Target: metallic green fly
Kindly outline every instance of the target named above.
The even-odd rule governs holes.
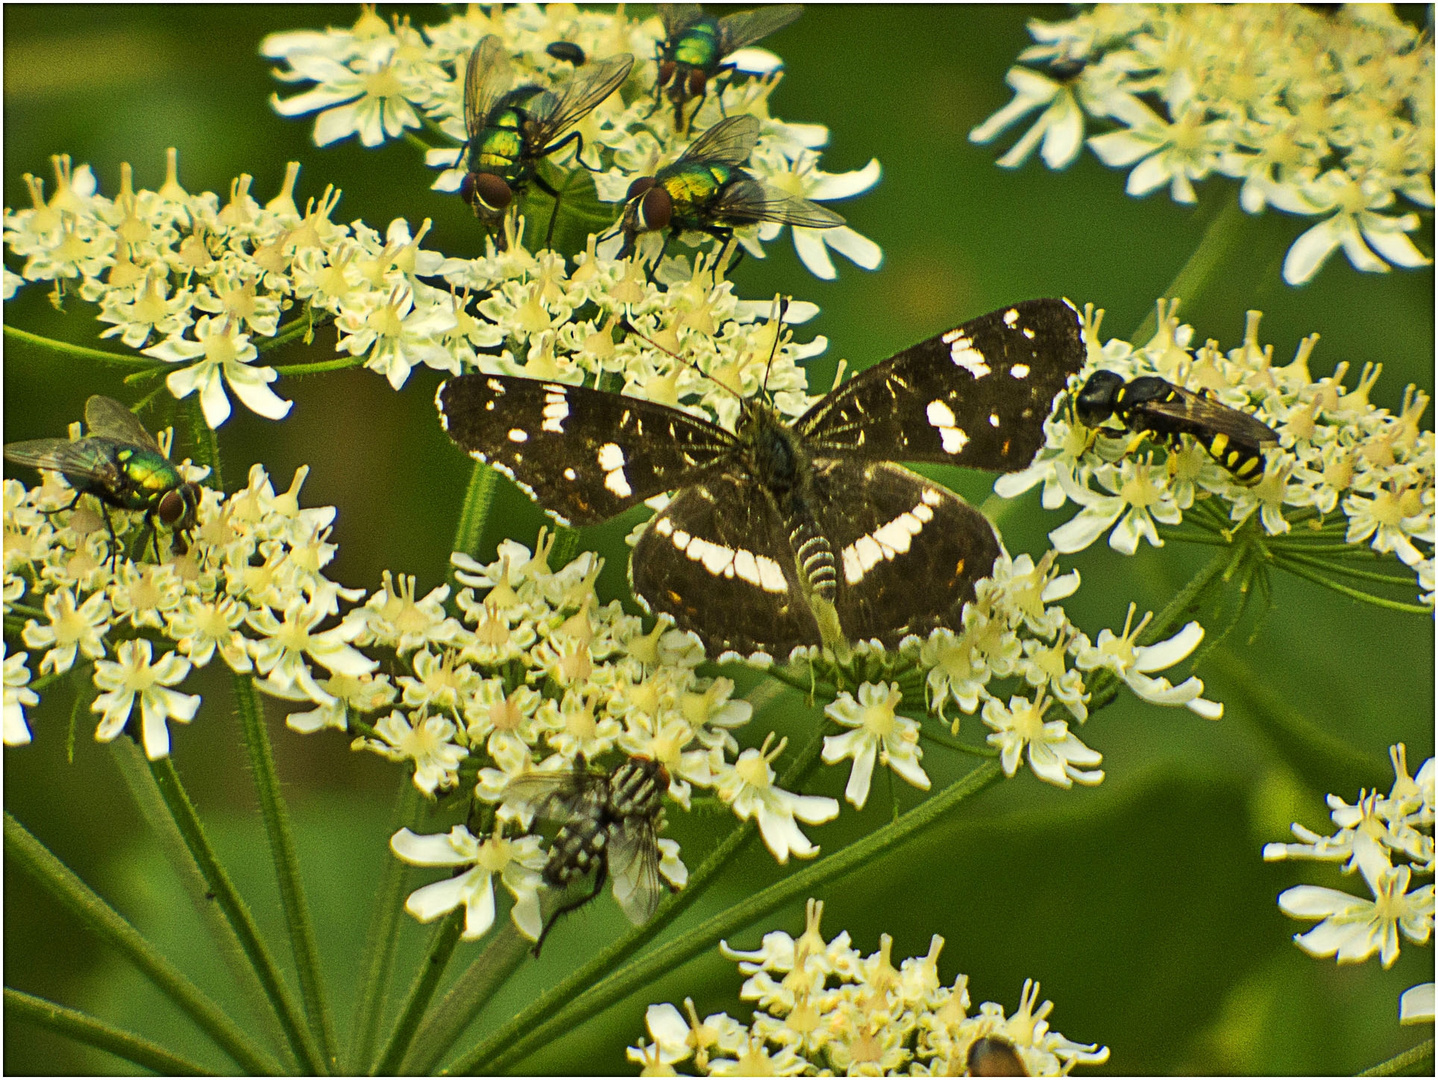
[[[182,555],[187,549],[183,536],[194,527],[201,494],[199,485],[186,479],[162,452],[157,442],[122,402],[95,394],[85,404],[85,436],[76,440],[48,438],[4,444],[3,458],[18,464],[62,473],[75,491],[75,499],[64,510],[72,509],[85,493],[98,498],[110,537],[113,557],[118,561],[119,545],[107,508],[142,511],[152,536],[155,518],[173,531],[172,552]]]
[[[531,181],[556,200],[550,222],[550,237],[559,211],[560,193],[536,172],[538,161],[577,141],[576,159],[582,165],[583,138],[579,132],[563,133],[589,113],[627,78],[634,59],[628,52],[587,63],[552,91],[531,83],[511,89],[513,75],[508,53],[499,36],[487,35],[474,47],[465,70],[464,115],[468,137],[461,195],[488,229],[499,226],[515,194],[522,192]]]
[[[688,103],[697,98],[700,104],[694,108],[696,114],[708,90],[708,82],[721,72],[732,75],[734,64],[724,64],[724,58],[739,49],[752,44],[794,21],[801,14],[802,6],[794,4],[777,5],[734,13],[719,19],[706,15],[699,4],[659,4],[666,37],[660,47],[656,107],[667,97],[675,111],[675,131],[682,133],[686,128],[685,110]]]
[[[686,231],[704,232],[726,242],[735,227],[769,221],[811,228],[830,228],[844,225],[843,217],[810,201],[773,189],[741,167],[748,159],[759,137],[760,121],[754,115],[744,114],[724,119],[698,137],[678,160],[651,176],[638,178],[630,185],[619,227],[625,238],[618,257],[628,257],[639,234],[668,228],[673,235]]]

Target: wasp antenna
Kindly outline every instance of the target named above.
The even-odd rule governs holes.
[[[701,369],[697,364],[655,340],[636,327],[628,318],[624,316],[619,323],[620,328],[627,334],[631,334],[640,338],[659,351],[669,356],[677,361],[690,367],[702,377],[742,401],[744,396],[713,377]]]

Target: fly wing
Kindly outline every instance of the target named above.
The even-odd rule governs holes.
[[[157,442],[128,408],[120,402],[102,395],[93,395],[86,400],[85,411],[86,435],[103,437],[140,446],[158,452],[159,448]]]
[[[580,767],[547,774],[537,773],[520,776],[510,781],[505,787],[502,799],[503,803],[533,817],[544,820],[564,822],[574,816],[575,806],[586,790],[604,779]]]
[[[802,12],[802,6],[795,4],[766,6],[729,15],[719,20],[719,54],[723,56],[758,41],[794,21]]]
[[[727,185],[712,208],[715,219],[724,222],[743,224],[764,221],[780,222],[796,226],[821,229],[841,226],[846,222],[843,217],[808,200],[781,192],[754,178],[746,176]]]
[[[646,817],[625,819],[611,828],[607,850],[607,863],[615,898],[631,923],[641,925],[651,918],[658,904],[662,891],[659,869],[659,857],[653,820]]]
[[[477,43],[468,60],[465,76],[464,97],[464,116],[469,140],[475,140],[484,129],[486,120],[500,99],[510,88],[512,81],[510,57],[498,35],[488,35]]]
[[[657,5],[667,40],[672,42],[702,16],[702,7],[698,4],[668,4],[662,3]]]
[[[725,119],[711,127],[694,140],[676,164],[688,162],[712,162],[738,167],[746,163],[758,140],[761,125],[758,118],[750,114],[739,114]]]
[[[73,476],[98,477],[97,469],[110,463],[109,455],[95,453],[99,440],[86,439],[74,440],[45,438],[6,444],[3,449],[4,458],[16,464],[61,472]]]
[[[620,86],[628,76],[633,64],[633,56],[627,52],[591,62],[577,71],[559,87],[543,96],[534,109],[531,133],[534,147],[545,147],[585,116]]]

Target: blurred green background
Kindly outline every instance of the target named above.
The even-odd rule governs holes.
[[[968,972],[972,997],[1014,1007],[1026,976],[1057,1003],[1049,1023],[1072,1038],[1110,1045],[1112,1073],[1349,1073],[1388,1058],[1425,1034],[1396,1026],[1398,994],[1433,977],[1432,950],[1408,948],[1391,971],[1307,959],[1273,899],[1297,881],[1341,884],[1331,867],[1262,863],[1261,844],[1286,838],[1291,820],[1328,832],[1322,794],[1391,785],[1387,745],[1404,739],[1413,772],[1433,750],[1433,622],[1365,607],[1291,580],[1277,580],[1271,607],[1248,619],[1198,671],[1228,712],[1218,724],[1122,698],[1081,732],[1105,757],[1105,784],[1064,794],[1023,774],[966,805],[952,820],[823,894],[827,935],[846,929],[865,953],[890,932],[896,959],[926,951],[931,933],[945,936],[941,975]],[[1028,41],[1026,19],[1063,17],[1059,7],[810,6],[800,21],[766,41],[788,65],[773,114],[830,126],[829,172],[883,162],[882,185],[841,208],[852,225],[884,246],[885,266],[870,275],[837,258],[839,281],[814,281],[784,241],[734,274],[742,296],[760,298],[779,290],[819,303],[823,313],[799,332],[830,338],[820,388],[840,356],[866,366],[923,337],[1013,300],[1056,294],[1108,308],[1104,336],[1127,336],[1152,308],[1233,188],[1222,178],[1202,183],[1197,207],[1125,196],[1122,177],[1086,155],[1066,173],[994,167],[1000,149],[970,145],[967,131],[1009,99],[1002,75]],[[267,104],[277,84],[255,49],[267,32],[352,23],[356,10],[330,7],[4,7],[5,205],[29,206],[23,173],[51,177],[51,153],[91,163],[106,195],[117,190],[120,161],[133,163],[137,187],[161,183],[166,146],[178,146],[183,185],[227,194],[232,177],[249,171],[261,202],[275,194],[288,160],[301,160],[300,204],[332,182],[345,193],[335,220],[435,222],[425,246],[460,256],[478,252],[481,238],[460,200],[427,190],[431,177],[407,145],[312,147],[312,118],[284,121]],[[374,590],[384,569],[417,574],[422,592],[441,582],[470,463],[441,434],[431,405],[438,374],[418,369],[400,395],[363,370],[277,384],[296,407],[280,425],[240,410],[219,433],[228,490],[259,460],[282,488],[301,463],[311,467],[304,503],[337,505],[335,579]],[[1433,272],[1357,273],[1338,255],[1307,288],[1284,287],[1277,272],[1301,221],[1272,213],[1245,221],[1241,244],[1202,296],[1184,298],[1181,316],[1228,349],[1240,342],[1247,308],[1264,310],[1261,337],[1285,363],[1302,335],[1321,332],[1312,371],[1382,362],[1374,402],[1396,409],[1407,382],[1433,393]],[[30,713],[36,744],[5,753],[5,807],[220,998],[233,993],[85,716],[67,763],[68,689]],[[299,738],[272,712],[272,736],[296,821],[341,1030],[399,771],[335,735]],[[139,977],[83,933],[20,872],[5,874],[5,984],[101,1014],[227,1070]],[[263,925],[278,931],[277,903],[225,680],[211,671],[192,681],[208,698],[195,724],[173,730],[175,762]],[[516,1066],[523,1072],[623,1072],[647,1002],[693,997],[700,1014],[737,1007],[738,973],[715,950]],[[1158,609],[1204,559],[1176,545],[1124,560],[1101,545],[1073,559],[1087,586],[1065,606],[1085,630],[1121,626],[1128,601]],[[133,400],[113,372],[6,350],[5,441],[60,434],[94,391]],[[473,1034],[504,1020],[623,925],[608,899],[570,919],[477,1022]],[[109,1072],[126,1066],[12,1022],[5,1031],[6,1072]],[[36,285],[5,306],[11,325],[95,345],[94,309],[75,299],[61,316]],[[682,930],[784,873],[754,848],[670,933]],[[878,779],[867,810],[810,832],[830,852],[916,800]],[[1039,553],[1062,516],[1041,513],[1033,496],[1004,514],[1009,550]],[[731,821],[674,811],[670,825],[692,867]],[[510,488],[499,502],[490,546],[505,532],[530,544],[543,516]],[[627,518],[585,535],[610,556],[603,587],[621,590]],[[803,737],[816,714],[789,695],[758,722]],[[753,948],[766,928],[802,929],[801,903],[736,936],[734,945]],[[395,986],[404,987],[426,933],[408,924]],[[937,787],[970,768],[932,748],[925,760]],[[331,356],[326,334],[274,357],[286,363]],[[954,488],[982,502],[992,477],[951,472]],[[846,769],[824,774],[815,789],[841,797]],[[441,8],[404,9],[416,26],[444,21]],[[480,946],[461,945],[452,970],[461,971]]]

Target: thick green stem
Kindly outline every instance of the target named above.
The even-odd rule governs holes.
[[[1198,245],[1162,295],[1167,298],[1179,298],[1191,305],[1214,275],[1222,261],[1238,246],[1245,214],[1239,205],[1236,190],[1208,224]],[[1130,338],[1130,342],[1137,347],[1146,344],[1153,336],[1157,328],[1156,313],[1152,308]]]
[[[463,500],[451,550],[476,557],[480,548],[489,514],[492,507],[498,482],[498,473],[490,465],[476,461]],[[450,584],[454,586],[454,571],[452,567],[449,574]]]
[[[140,820],[146,822],[200,919],[207,929],[250,1009],[250,1015],[244,1021],[251,1033],[261,1026],[271,1045],[286,1050],[286,1041],[254,967],[249,961],[232,925],[217,905],[206,881],[160,795],[155,779],[142,749],[131,738],[113,740],[108,746],[121,778],[135,802]],[[291,1056],[285,1064],[293,1072],[297,1061]]]
[[[262,985],[290,1045],[298,1057],[303,1071],[319,1075],[326,1063],[320,1050],[302,1021],[300,1011],[283,979],[278,966],[261,937],[252,915],[215,853],[170,759],[164,758],[149,764],[167,808],[217,903],[231,924]]]
[[[998,762],[985,762],[940,794],[863,839],[796,872],[689,931],[639,961],[604,976],[559,1011],[544,1019],[553,991],[545,995],[445,1073],[449,1074],[496,1073],[507,1069],[543,1043],[574,1027],[655,979],[673,970],[724,938],[752,924],[778,908],[899,848],[1001,775]]]
[[[1357,1075],[1361,1077],[1379,1077],[1409,1075],[1417,1076],[1432,1074],[1435,1054],[1435,1038],[1431,1037],[1408,1050]]]
[[[5,852],[93,933],[119,951],[202,1029],[241,1069],[258,1074],[274,1074],[280,1066],[262,1052],[232,1020],[128,922],[92,890],[7,812],[5,816]]]
[[[338,1071],[339,1063],[333,1027],[323,985],[319,956],[299,868],[288,811],[281,794],[271,744],[252,677],[237,674],[232,678],[244,744],[247,750],[278,883],[281,900],[311,1032],[318,1037],[328,1072]]]
[[[364,954],[360,967],[362,973],[347,1069],[350,1074],[359,1074],[372,1061],[397,944],[402,913],[402,902],[408,875],[408,865],[387,852],[374,900]],[[390,836],[401,827],[412,825],[420,803],[420,795],[407,771],[399,779],[400,787],[391,819]]]
[[[369,1075],[392,1075],[396,1073],[419,1027],[420,1022],[459,940],[466,917],[465,909],[460,907],[448,915],[434,933],[428,954],[421,960],[420,967],[403,1009],[382,1055]]]
[[[90,1015],[8,987],[4,991],[6,1022],[27,1021],[64,1038],[95,1047],[160,1075],[216,1075],[198,1064],[173,1054],[157,1044],[99,1020]]]
[[[1290,558],[1276,558],[1275,565],[1301,578],[1350,598],[1373,606],[1400,612],[1432,616],[1433,610],[1431,606],[1399,602],[1376,596],[1349,587],[1311,570],[1298,560]]]
[[[483,951],[469,966],[434,1009],[428,1013],[415,1036],[411,1052],[403,1061],[405,1075],[429,1075],[454,1043],[463,1033],[479,1012],[523,961],[532,944],[519,934],[510,920],[506,920]]]

